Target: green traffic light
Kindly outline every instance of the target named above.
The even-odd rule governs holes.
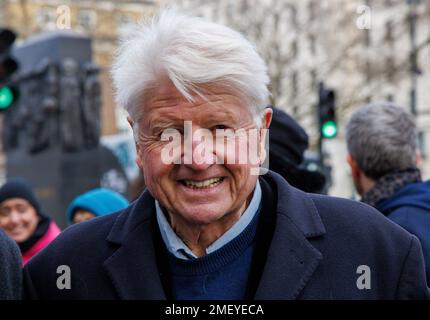
[[[9,87],[5,86],[5,87],[0,88],[0,109],[6,109],[11,106],[14,100],[14,96],[12,91]]]
[[[322,134],[324,138],[332,138],[336,136],[337,132],[337,126],[335,122],[333,121],[328,121],[324,123],[322,127]]]

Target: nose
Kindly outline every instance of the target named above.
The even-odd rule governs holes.
[[[10,213],[9,218],[9,225],[12,227],[14,227],[18,225],[20,220],[19,218],[19,214],[16,212],[14,211]]]
[[[210,130],[204,129],[199,129],[193,130],[192,136],[188,138],[188,141],[185,141],[184,152],[184,159],[183,163],[190,169],[197,171],[202,171],[207,169],[211,166],[216,163],[216,156],[214,152],[214,138]]]

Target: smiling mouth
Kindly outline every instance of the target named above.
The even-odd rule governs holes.
[[[220,184],[224,179],[224,177],[219,177],[217,178],[213,178],[200,181],[192,180],[179,180],[180,183],[189,188],[194,189],[205,189],[214,187]]]

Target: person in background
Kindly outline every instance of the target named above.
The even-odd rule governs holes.
[[[390,219],[417,237],[421,243],[426,264],[427,281],[430,281],[430,181],[423,182],[420,171],[417,167],[418,158],[416,126],[411,116],[402,108],[390,102],[380,102],[366,105],[353,114],[346,127],[346,139],[349,154],[347,160],[351,168],[351,173],[355,186],[363,201],[377,209]]]
[[[5,183],[0,189],[0,228],[3,229],[10,238],[16,241],[21,251],[23,265],[25,265],[29,260],[58,236],[61,232],[56,223],[43,213],[39,202],[36,198],[28,182],[22,178],[12,178]]]
[[[97,188],[76,197],[69,206],[66,215],[69,223],[74,224],[86,221],[98,216],[102,216],[108,214],[121,210],[127,207],[129,203],[127,199],[118,193],[108,189],[102,188]]]
[[[10,239],[0,228],[0,300],[17,300],[21,299],[22,283],[22,266],[21,257],[19,249],[12,239]]]
[[[326,181],[325,176],[321,173],[317,171],[310,171],[302,167],[304,159],[304,151],[309,147],[308,136],[304,129],[290,116],[285,112],[277,108],[272,108],[273,112],[273,116],[270,128],[269,141],[269,169],[278,173],[293,186],[306,192],[320,193],[323,189]]]

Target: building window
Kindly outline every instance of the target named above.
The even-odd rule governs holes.
[[[384,39],[391,44],[392,44],[394,39],[393,34],[393,22],[390,20],[386,22],[385,27],[385,34]]]
[[[298,15],[297,9],[293,4],[290,8],[290,18],[291,22],[294,27],[298,27],[297,13]]]
[[[312,69],[310,72],[311,84],[312,90],[316,90],[318,86],[317,79],[317,73],[315,69]]]
[[[392,82],[394,81],[395,73],[395,66],[394,59],[392,55],[390,55],[386,57],[385,66],[387,77],[388,81]]]
[[[120,29],[129,26],[134,23],[134,21],[130,16],[123,14],[118,14],[120,15],[116,15],[115,20],[116,20],[117,28]]]
[[[291,57],[293,58],[297,58],[298,54],[298,43],[296,39],[292,41],[291,46]]]
[[[84,30],[88,31],[92,31],[96,28],[97,20],[97,14],[95,11],[91,10],[80,10],[78,14],[78,23]]]
[[[37,11],[36,16],[36,21],[38,26],[43,30],[55,30],[56,28],[56,12],[54,8],[48,7],[42,7]]]
[[[316,39],[314,34],[309,34],[309,41],[310,51],[312,55],[316,55]]]
[[[419,151],[420,151],[421,158],[426,159],[427,155],[426,151],[426,147],[425,142],[426,144],[425,138],[425,134],[423,131],[419,131],[418,134],[418,140],[417,142]]]
[[[298,73],[295,71],[293,71],[291,78],[291,95],[292,99],[295,99],[297,97],[298,93]]]
[[[308,9],[309,19],[311,21],[315,20],[316,16],[316,7],[317,5],[315,1],[313,0],[311,0],[308,5]]]

